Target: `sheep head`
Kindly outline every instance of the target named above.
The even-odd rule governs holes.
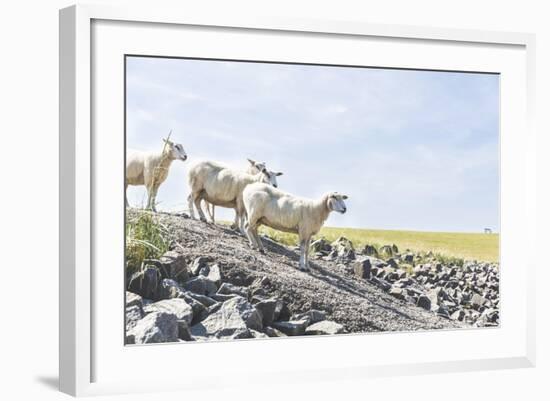
[[[263,169],[262,169],[260,173],[261,175],[261,180],[260,182],[271,185],[272,186],[276,188],[278,187],[278,185],[276,177],[281,175],[284,173],[280,172],[276,172],[268,170],[265,168]]]
[[[345,203],[344,201],[349,198],[348,197],[347,195],[343,195],[336,192],[334,192],[327,195],[326,196],[326,202],[327,208],[331,211],[335,211],[340,213],[343,214],[346,212],[347,208]]]
[[[173,142],[167,139],[163,139],[164,143],[165,141],[164,153],[168,155],[172,160],[179,160],[184,161],[187,159],[187,155],[183,148],[183,147],[180,143],[176,144]]]

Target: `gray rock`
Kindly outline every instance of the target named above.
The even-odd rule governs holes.
[[[189,324],[184,320],[179,320],[177,321],[178,327],[178,335],[179,339],[186,341],[194,341],[190,331]]]
[[[218,301],[208,296],[204,295],[202,295],[190,292],[185,293],[190,297],[204,305],[205,307],[209,307],[213,305],[218,303]]]
[[[331,254],[332,258],[338,259],[342,261],[349,261],[355,259],[355,251],[352,242],[348,239],[344,237],[340,237],[331,244],[332,250]]]
[[[403,255],[402,254],[402,258],[403,262],[408,263],[413,263],[414,259],[414,254],[413,254],[409,252]]]
[[[270,337],[287,337],[287,335],[281,331],[272,327],[268,326],[264,328],[264,333]]]
[[[405,298],[406,293],[403,288],[395,287],[397,286],[392,286],[389,291],[389,294],[399,299],[404,300]]]
[[[141,306],[139,305],[134,305],[136,304],[129,306],[126,307],[125,312],[125,318],[126,331],[128,331],[132,329],[137,323],[140,320],[144,317],[144,313]]]
[[[139,321],[128,333],[128,337],[136,344],[174,342],[178,342],[178,324],[176,315],[164,312],[155,312],[149,314]]]
[[[203,276],[197,276],[185,282],[183,285],[184,288],[189,291],[197,294],[210,296],[216,293],[218,287],[215,282],[208,278]]]
[[[222,338],[228,339],[235,338],[250,338],[251,335],[248,329],[253,329],[258,331],[262,331],[262,318],[259,312],[244,298],[237,296],[223,303],[217,311],[211,314],[201,322],[191,327],[192,336]]]
[[[245,287],[237,286],[230,283],[223,283],[217,292],[219,294],[226,295],[235,294],[233,295],[238,295],[244,298],[248,298],[248,289]]]
[[[224,302],[236,297],[236,296],[240,296],[236,294],[218,294],[218,293],[210,296],[210,297],[218,302]]]
[[[177,252],[173,251],[168,251],[163,254],[159,259],[160,263],[164,270],[166,277],[173,279],[179,282],[183,282],[189,278],[189,272],[185,260],[183,256]]]
[[[158,268],[153,266],[145,266],[145,268],[133,274],[129,281],[128,290],[145,298],[156,300],[160,298],[160,291],[161,274]]]
[[[166,299],[177,298],[186,291],[174,280],[172,279],[163,279],[160,285],[160,299]]]
[[[476,309],[479,309],[487,303],[487,299],[484,297],[476,293],[474,293],[470,301],[471,305]]]
[[[371,277],[370,282],[385,291],[389,291],[392,286],[392,285],[383,279],[376,277]]]
[[[451,318],[452,320],[463,321],[465,317],[465,313],[464,310],[460,309],[459,309],[455,311],[455,312],[451,314]]]
[[[386,261],[389,266],[395,269],[397,269],[399,266],[397,262],[394,258],[390,258]]]
[[[263,300],[255,304],[256,309],[261,313],[262,318],[262,322],[264,326],[268,326],[272,324],[275,319],[275,313],[277,305],[277,299],[273,298]]]
[[[289,336],[304,335],[309,322],[306,318],[302,320],[294,321],[282,321],[273,323],[272,327],[284,333]]]
[[[190,268],[191,273],[195,276],[197,276],[198,275],[200,270],[205,267],[208,263],[208,259],[202,256],[200,257],[195,258]]]
[[[355,276],[356,276],[363,279],[370,279],[371,275],[371,271],[372,265],[369,257],[366,258],[362,258],[358,260],[356,260],[353,264],[353,268]]]
[[[305,331],[305,335],[332,335],[344,333],[344,327],[340,324],[332,321],[328,321],[324,321],[318,322],[307,327]]]
[[[219,287],[221,283],[222,278],[221,277],[221,271],[218,265],[214,264],[215,265],[202,267],[198,274],[206,277],[212,281]]]
[[[137,306],[142,307],[143,305],[143,299],[140,295],[127,291],[126,292],[126,307]]]
[[[265,339],[270,337],[266,334],[262,333],[262,332],[251,329],[249,329],[249,331],[252,337],[258,339]]]
[[[418,298],[416,305],[426,310],[431,310],[431,306],[432,304],[431,300],[428,296],[424,295],[420,295]]]
[[[325,239],[321,238],[317,240],[312,242],[310,246],[310,251],[316,253],[320,253],[322,257],[327,255],[332,251],[332,247],[329,242]]]
[[[375,246],[366,244],[368,245],[365,245],[361,253],[364,255],[371,256],[378,256],[378,252]]]
[[[378,252],[380,256],[385,257],[392,257],[394,254],[392,247],[389,245],[385,245],[381,247]]]
[[[191,306],[184,299],[180,298],[173,298],[159,301],[148,305],[144,307],[144,312],[147,314],[157,312],[164,312],[174,314],[178,320],[184,321],[188,324],[190,324],[193,318],[193,310]]]
[[[310,325],[326,320],[326,312],[319,310],[313,309],[306,312],[293,315],[291,320],[295,321],[306,320],[310,323],[307,324]]]

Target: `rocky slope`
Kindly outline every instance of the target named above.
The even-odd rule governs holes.
[[[163,214],[154,217],[173,235],[171,251],[158,260],[145,261],[140,271],[129,277],[126,304],[127,343],[137,343],[268,337],[291,335],[355,333],[359,332],[446,329],[498,325],[498,265],[470,262],[460,266],[442,263],[430,254],[422,255],[399,251],[396,246],[385,246],[379,249],[369,246],[357,251],[344,237],[332,244],[320,240],[314,243],[309,272],[298,271],[298,251],[264,238],[267,253],[263,255],[249,248],[247,239],[225,227],[192,220],[183,215]],[[131,222],[142,211],[128,210],[128,218]]]

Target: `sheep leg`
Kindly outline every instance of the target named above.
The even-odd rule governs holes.
[[[201,206],[201,202],[202,198],[201,193],[197,193],[196,195],[194,192],[193,196],[194,204],[198,212],[200,221],[207,222],[207,221]]]
[[[151,198],[151,210],[154,212],[156,212],[156,199],[158,188],[153,188]]]
[[[309,270],[309,252],[311,237],[308,237],[305,241],[304,248],[305,246],[305,270]]]
[[[194,207],[193,206],[192,196],[191,194],[187,197],[189,213],[191,218],[194,219],[195,219]]]
[[[249,221],[244,224],[244,229],[250,245],[252,249],[260,249],[260,245],[261,243],[257,237],[257,226],[255,223],[253,224]]]
[[[235,211],[235,216],[233,224],[232,223],[231,228],[235,230],[240,227],[240,224],[238,214],[236,210]]]
[[[211,204],[211,214],[210,214],[212,221],[212,223],[215,223],[215,205]]]

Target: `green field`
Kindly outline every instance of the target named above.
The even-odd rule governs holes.
[[[361,248],[366,244],[378,246],[396,244],[401,252],[407,249],[417,252],[426,252],[430,251],[436,254],[468,260],[474,260],[490,262],[499,262],[499,234],[467,233],[455,233],[431,232],[363,229],[324,227],[316,238],[323,237],[330,241],[335,240],[342,235],[352,241],[356,250]],[[295,245],[297,241],[297,235],[280,232],[262,226],[259,231],[280,242],[290,245]]]

